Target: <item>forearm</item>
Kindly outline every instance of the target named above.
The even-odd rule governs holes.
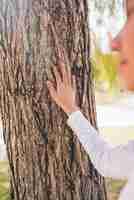
[[[73,113],[77,111],[80,111],[80,108],[79,107],[74,105],[74,106],[67,108],[64,110],[65,112],[68,116],[68,117]]]
[[[67,122],[68,124],[72,129],[78,137],[80,141],[89,155],[93,164],[100,174],[106,177],[110,177],[118,179],[125,179],[128,177],[132,167],[130,167],[130,163],[124,165],[124,161],[125,163],[128,158],[127,153],[129,152],[124,152],[124,148],[123,146],[114,148],[102,138],[102,136],[92,127],[90,123],[83,115],[80,111],[78,111],[71,114]],[[134,163],[134,158],[133,161]]]
[[[67,122],[70,127],[71,127],[74,132],[78,137],[83,146],[90,157],[92,162],[97,170],[104,176],[106,175],[106,173],[104,167],[104,166],[99,165],[101,164],[100,159],[102,159],[103,152],[105,152],[110,148],[98,134],[96,130],[90,125],[89,121],[85,118],[84,118],[83,114],[79,111],[72,113],[69,118]],[[103,166],[103,170],[102,168]]]

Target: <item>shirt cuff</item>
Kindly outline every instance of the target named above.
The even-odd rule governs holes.
[[[89,126],[90,122],[88,121],[80,110],[79,110],[77,111],[76,111],[70,114],[69,117],[67,121],[67,123],[72,129],[75,133],[75,134],[79,135],[80,131],[81,133],[82,127],[84,131],[85,129],[89,128]]]

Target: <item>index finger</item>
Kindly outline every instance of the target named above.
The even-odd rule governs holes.
[[[71,68],[69,60],[66,52],[65,51],[60,49],[59,52],[59,65],[61,68],[61,70],[63,74],[64,77],[64,75],[67,76],[62,78],[67,78],[67,81],[70,85],[71,83]]]

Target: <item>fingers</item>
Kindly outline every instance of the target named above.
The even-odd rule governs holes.
[[[56,67],[53,68],[55,78],[56,80],[57,87],[59,87],[59,86],[61,83],[62,82],[61,77]],[[57,88],[57,89],[58,89],[59,88]]]
[[[68,66],[68,67],[65,66],[65,58],[66,56],[66,61],[68,61],[68,60],[67,56],[65,52],[62,52],[64,51],[60,49],[59,52],[59,64],[60,70],[62,74],[63,80],[65,83],[65,84],[69,85],[67,84],[71,85],[71,67],[70,65],[69,67],[69,62],[66,63]]]
[[[70,81],[68,77],[68,72],[66,68],[64,63],[63,62],[59,62],[59,67],[62,74],[63,81],[65,84],[66,85],[70,84]]]
[[[53,85],[50,81],[47,81],[47,86],[49,91],[52,98],[56,101],[56,93],[55,89]]]
[[[72,81],[71,82],[72,77],[71,72],[71,66],[68,66],[67,72],[67,76],[69,84],[71,85]]]
[[[76,93],[76,82],[75,75],[73,75],[72,78],[72,87]]]

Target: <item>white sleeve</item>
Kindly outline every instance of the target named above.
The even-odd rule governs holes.
[[[94,166],[102,176],[109,177],[117,179],[128,179],[132,172],[134,168],[134,142],[133,140],[128,142],[129,143],[125,145],[121,145],[114,147],[105,141],[103,138],[96,130],[84,116],[80,111],[76,111],[70,115],[67,121],[67,123],[78,137],[83,146],[89,155],[92,162]]]

